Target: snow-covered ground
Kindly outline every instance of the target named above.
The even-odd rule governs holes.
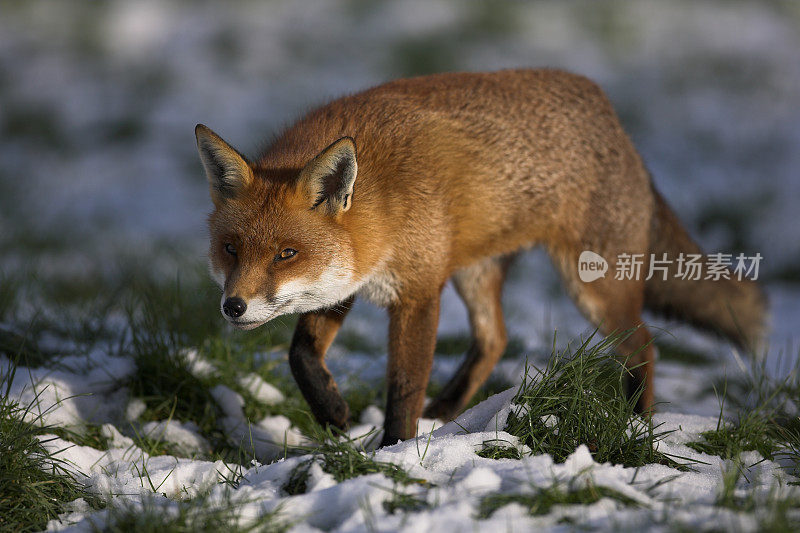
[[[453,0],[197,3],[117,0],[101,5],[42,2],[3,4],[0,21],[0,272],[36,271],[42,277],[90,278],[113,270],[124,255],[174,277],[174,256],[163,259],[164,242],[183,258],[177,264],[202,263],[209,202],[192,135],[194,123],[206,123],[248,154],[312,104],[398,76],[438,70],[483,70],[521,66],[554,66],[586,74],[605,87],[668,200],[707,250],[761,252],[772,321],[766,371],[779,377],[795,364],[800,343],[796,328],[800,314],[800,227],[795,206],[800,196],[800,11],[795,3],[694,2],[542,3],[465,3]],[[269,416],[250,427],[245,421],[240,394],[222,385],[211,392],[225,416],[220,421],[231,442],[251,441],[256,462],[244,471],[236,489],[219,482],[237,466],[165,455],[148,456],[129,434],[144,405],[116,384],[135,369],[133,360],[97,350],[42,368],[19,368],[11,392],[25,404],[37,397],[43,421],[58,426],[100,425],[110,450],[98,450],[55,439],[46,444],[70,462],[87,488],[135,504],[153,500],[169,509],[179,500],[210,492],[210,502],[234,501],[242,521],[275,508],[299,530],[333,530],[570,529],[576,524],[602,529],[756,529],[758,517],[714,506],[727,466],[717,457],[699,454],[684,445],[716,425],[719,406],[710,384],[749,373],[749,362],[727,345],[682,326],[654,320],[676,344],[708,357],[712,364],[695,365],[666,358],[658,363],[657,388],[662,429],[675,429],[658,445],[666,452],[703,461],[690,473],[655,464],[636,469],[595,463],[584,447],[560,465],[546,455],[494,460],[475,455],[485,440],[515,440],[500,427],[513,391],[494,396],[450,424],[414,440],[377,451],[375,459],[396,463],[434,486],[398,487],[379,473],[334,483],[330,475],[312,467],[308,493],[289,497],[281,489],[301,457],[283,458],[283,444],[303,444],[303,437],[284,415]],[[565,295],[547,258],[534,251],[514,266],[504,300],[509,330],[521,353],[501,361],[491,379],[511,387],[519,383],[526,360],[539,365],[549,356],[556,330],[559,346],[588,332],[588,325]],[[345,323],[343,334],[355,334],[377,347],[363,352],[334,345],[328,360],[337,380],[373,383],[384,377],[386,316],[360,302]],[[555,485],[588,483],[625,494],[639,505],[627,507],[612,499],[560,508],[536,518],[514,503],[479,521],[478,504],[485,495],[523,493]],[[191,419],[143,423],[140,430],[201,454],[209,445]],[[749,452],[739,492],[766,494],[788,478],[778,466]],[[443,295],[440,335],[466,335],[467,316],[450,286]],[[254,374],[240,376],[239,385],[266,404],[279,402],[283,393]],[[76,504],[74,513],[50,527],[90,530],[107,516]],[[418,510],[388,514],[381,502],[395,498],[397,490],[408,491],[426,503]],[[460,358],[441,354],[435,361],[434,381],[441,383],[453,372]],[[355,433],[381,423],[380,406],[371,406]],[[264,349],[264,362],[285,358],[285,351]],[[192,366],[197,373],[214,371],[200,358]],[[798,491],[784,483],[779,491]]]
[[[221,384],[210,391],[222,414],[219,424],[232,445],[241,445],[253,459],[249,467],[184,457],[195,453],[204,458],[210,446],[191,419],[142,423],[139,419],[145,404],[120,385],[134,370],[134,360],[97,350],[87,355],[66,356],[46,368],[18,368],[9,393],[23,405],[37,404],[29,416],[42,424],[79,429],[87,424],[99,425],[109,449],[100,450],[49,436],[41,437],[48,448],[70,464],[81,484],[116,504],[162,506],[165,513],[174,512],[177,502],[203,496],[203,507],[233,508],[241,524],[273,511],[297,531],[425,531],[455,527],[487,532],[499,527],[515,532],[536,528],[555,531],[574,526],[608,530],[652,528],[671,531],[678,528],[756,531],[769,512],[766,503],[761,512],[737,512],[717,505],[725,474],[736,468],[733,462],[694,451],[685,443],[702,440],[700,433],[717,428],[719,403],[708,385],[716,379],[746,375],[751,365],[724,344],[684,329],[673,330],[684,344],[720,362],[710,367],[667,361],[659,362],[657,388],[661,408],[654,420],[667,435],[658,445],[659,451],[697,461],[689,472],[656,463],[636,468],[596,463],[584,445],[578,448],[566,462],[556,465],[548,454],[528,456],[517,438],[502,430],[526,362],[542,364],[547,356],[552,324],[567,324],[558,334],[579,336],[587,327],[567,301],[554,305],[541,295],[524,292],[531,285],[514,274],[506,305],[532,320],[512,318],[509,329],[529,347],[517,357],[502,359],[493,376],[511,388],[486,400],[451,423],[421,420],[418,439],[377,450],[373,459],[399,465],[413,477],[429,483],[401,486],[381,474],[370,474],[338,483],[318,466],[311,467],[305,494],[288,495],[283,488],[295,468],[310,456],[291,453],[284,459],[286,447],[310,443],[281,413],[249,424],[244,415],[242,395]],[[627,505],[609,497],[588,505],[557,506],[543,516],[531,516],[522,505],[512,503],[480,519],[481,503],[489,495],[528,494],[553,487],[572,490],[586,486],[611,489],[629,499]],[[793,479],[782,466],[749,451],[742,456],[745,468],[736,490],[737,497],[762,499],[800,497],[800,487],[786,484]],[[377,383],[385,371],[385,353],[360,353],[334,345],[328,359],[338,382]],[[94,511],[77,501],[73,511],[50,523],[50,528],[89,532],[103,525],[113,510]],[[281,403],[284,394],[255,374],[242,374],[236,381],[263,404]],[[382,340],[381,315],[364,305],[349,316],[348,328],[354,332],[368,332],[378,343]],[[463,333],[465,318],[451,291],[446,292],[441,334]],[[367,407],[350,436],[380,440],[372,430],[382,424],[381,405]],[[522,449],[523,459],[487,459],[476,454],[488,442],[502,442]],[[176,446],[183,456],[149,455],[137,445],[139,433]],[[215,363],[190,350],[185,355],[193,374],[201,377],[215,374]],[[433,380],[441,383],[453,372],[460,358],[441,354],[436,360]],[[259,354],[265,364],[277,360],[286,373],[285,348]],[[411,509],[388,512],[400,493],[413,497]],[[536,256],[522,262],[520,272],[538,266]],[[224,481],[233,475],[238,481],[234,488]]]
[[[118,504],[161,505],[166,513],[180,501],[203,495],[206,506],[233,506],[242,526],[259,515],[277,510],[279,519],[295,525],[293,531],[395,531],[426,531],[459,528],[488,532],[498,527],[517,532],[534,528],[561,530],[567,518],[572,526],[611,530],[680,529],[755,531],[764,514],[740,513],[715,505],[723,487],[723,475],[736,467],[729,461],[694,451],[685,443],[702,439],[699,433],[716,428],[716,417],[681,414],[656,414],[655,421],[668,435],[658,443],[658,451],[696,461],[689,472],[658,464],[634,468],[597,463],[583,444],[564,462],[556,465],[548,454],[529,456],[517,438],[503,431],[516,390],[512,388],[489,398],[446,425],[432,421],[422,421],[418,438],[380,449],[374,454],[374,460],[396,464],[427,484],[398,485],[382,474],[370,474],[338,483],[318,466],[310,468],[306,493],[290,496],[283,489],[294,469],[309,456],[282,457],[281,441],[299,445],[298,434],[280,422],[281,416],[269,417],[246,430],[255,443],[256,457],[249,468],[164,455],[150,456],[110,423],[103,424],[101,432],[108,442],[108,451],[77,445],[53,436],[42,436],[47,448],[66,461],[82,484]],[[51,407],[44,414],[44,422],[58,426],[87,421],[136,421],[137,407],[112,378],[123,378],[132,368],[127,359],[96,354],[87,358],[63,359],[59,370],[19,368],[10,393],[24,404],[38,396],[38,405]],[[526,494],[555,487],[570,491],[586,486],[612,490],[626,498],[626,505],[607,497],[589,505],[556,506],[544,516],[532,516],[519,504],[505,505],[487,518],[478,519],[481,501],[489,495]],[[735,492],[740,498],[800,497],[800,487],[786,485],[792,479],[779,464],[764,460],[755,452],[744,453],[744,473]],[[168,421],[141,429],[188,450],[208,446],[191,423]],[[80,502],[73,503],[74,510],[49,524],[52,530],[92,531],[106,522],[109,510],[92,511]],[[522,449],[523,459],[488,459],[475,454],[492,441]],[[383,418],[378,407],[370,407],[362,417],[364,423],[350,430],[353,438],[365,434]],[[222,395],[215,396],[229,419],[244,423],[241,406]],[[414,508],[391,514],[385,505],[401,494],[414,496]],[[253,377],[245,376],[267,402],[278,400],[276,392]],[[223,481],[236,473],[235,489]],[[229,434],[235,439],[242,437],[233,430]]]

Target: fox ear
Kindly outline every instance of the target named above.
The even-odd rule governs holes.
[[[356,148],[354,139],[350,137],[342,137],[327,147],[310,162],[306,166],[301,172],[298,179],[298,186],[308,197],[311,209],[324,208],[332,217],[347,211],[351,205],[353,187],[357,173]]]
[[[244,157],[206,126],[198,124],[195,129],[198,151],[204,167],[209,183],[212,200],[215,204],[219,204],[236,195],[237,191],[246,186],[252,181],[252,170]]]

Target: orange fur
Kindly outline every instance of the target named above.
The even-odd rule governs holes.
[[[513,70],[490,73],[445,74],[395,81],[338,100],[313,111],[285,131],[251,163],[201,125],[196,133],[217,208],[211,216],[211,267],[224,281],[224,295],[258,303],[257,320],[239,323],[246,328],[275,313],[303,311],[290,353],[291,368],[319,421],[345,427],[348,412],[324,363],[324,355],[355,295],[362,295],[388,308],[390,314],[387,413],[384,444],[412,436],[422,407],[435,344],[440,290],[451,276],[470,311],[474,343],[463,366],[427,413],[447,418],[455,416],[491,371],[507,343],[499,299],[508,263],[517,250],[539,244],[546,247],[580,309],[605,332],[640,326],[642,308],[649,303],[666,310],[680,307],[688,318],[711,328],[724,322],[725,308],[749,317],[739,341],[750,342],[758,336],[763,319],[763,303],[753,283],[732,283],[725,291],[704,283],[701,298],[718,302],[701,317],[691,314],[692,290],[672,285],[667,292],[656,283],[613,279],[617,254],[646,254],[655,249],[696,249],[655,191],[643,163],[602,91],[586,78],[554,70]],[[648,411],[653,403],[653,351],[647,330],[641,327],[619,350],[635,367],[631,387],[645,386],[638,409]],[[577,259],[582,250],[592,250],[608,258],[610,275],[589,284],[577,279]],[[284,262],[276,257],[284,248],[298,251]],[[681,302],[670,307],[670,291],[683,293]],[[236,247],[236,257],[224,251],[230,242]],[[728,326],[719,329],[735,338]]]

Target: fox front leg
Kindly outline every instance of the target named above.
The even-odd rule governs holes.
[[[389,358],[387,372],[387,403],[382,446],[394,444],[399,440],[408,439],[415,435],[417,421],[422,412],[435,349],[439,312],[439,293],[434,296],[390,307],[389,344]]]
[[[301,315],[294,333],[289,352],[289,363],[293,375],[316,420],[324,426],[331,425],[343,430],[349,427],[349,409],[324,361],[325,355],[353,302],[352,298],[335,307],[308,313]]]

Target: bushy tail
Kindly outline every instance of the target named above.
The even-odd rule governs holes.
[[[702,254],[701,250],[684,229],[661,195],[653,188],[655,207],[650,233],[650,251],[658,260],[665,252],[671,261],[666,282],[658,272],[649,280],[645,282],[645,305],[648,309],[667,316],[682,319],[695,326],[720,334],[742,348],[754,350],[763,339],[766,326],[766,299],[758,284],[749,280],[739,280],[731,273],[730,280],[685,280],[675,276],[677,272],[677,259],[680,254]],[[704,254],[702,277],[706,275]]]

